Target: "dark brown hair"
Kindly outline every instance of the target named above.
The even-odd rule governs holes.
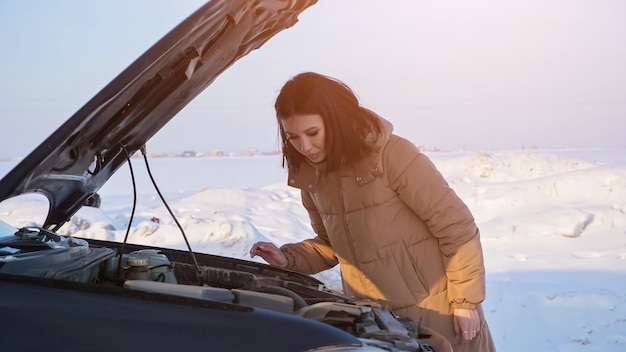
[[[372,112],[360,106],[358,99],[351,89],[344,83],[336,79],[313,72],[307,72],[296,75],[284,84],[276,100],[275,107],[283,153],[283,167],[287,166],[297,171],[301,163],[306,157],[299,153],[288,140],[279,120],[290,118],[295,115],[316,114],[321,116],[325,125],[326,172],[338,170],[341,164],[351,161],[357,161],[373,151],[374,147],[365,138],[371,134],[380,134],[383,128],[380,119]]]

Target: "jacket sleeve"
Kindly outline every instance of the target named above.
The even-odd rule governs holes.
[[[309,193],[302,190],[301,195],[303,204],[309,215],[313,231],[318,235],[314,238],[301,241],[297,243],[285,244],[280,248],[287,258],[288,262],[287,267],[292,270],[308,274],[314,274],[334,267],[338,262],[335,253],[330,244],[326,230],[324,226],[320,215],[315,206]]]
[[[408,140],[395,136],[389,142],[383,156],[391,187],[396,191],[402,201],[425,223],[432,234],[438,241],[448,281],[448,298],[453,307],[473,309],[485,299],[485,274],[483,254],[480,239],[480,234],[470,210],[452,189],[428,157],[423,154]]]

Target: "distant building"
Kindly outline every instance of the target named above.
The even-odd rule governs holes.
[[[222,151],[214,150],[207,152],[207,156],[214,157],[220,157],[225,155],[226,154]]]

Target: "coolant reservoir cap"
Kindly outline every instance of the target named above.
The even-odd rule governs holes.
[[[127,260],[127,264],[130,266],[147,266],[149,262],[150,261],[146,258],[133,258]]]

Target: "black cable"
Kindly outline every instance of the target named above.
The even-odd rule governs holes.
[[[130,231],[133,219],[135,214],[137,201],[137,189],[136,182],[132,165],[129,152],[124,145],[120,144],[125,153],[129,168],[133,187],[133,204],[130,217],[124,239],[121,248],[119,252],[119,257],[117,269],[117,274],[118,278],[121,278],[121,271],[122,255],[124,251]]]
[[[159,196],[162,202],[166,208],[181,232],[183,236],[184,240],[191,255],[197,270],[196,277],[198,283],[202,285],[202,277],[200,267],[197,261],[195,254],[192,249],[190,245],[185,232],[171,209],[165,199],[157,185],[157,184],[151,172],[150,166],[147,158],[145,145],[141,147],[141,152],[145,161],[146,169],[153,185]]]

